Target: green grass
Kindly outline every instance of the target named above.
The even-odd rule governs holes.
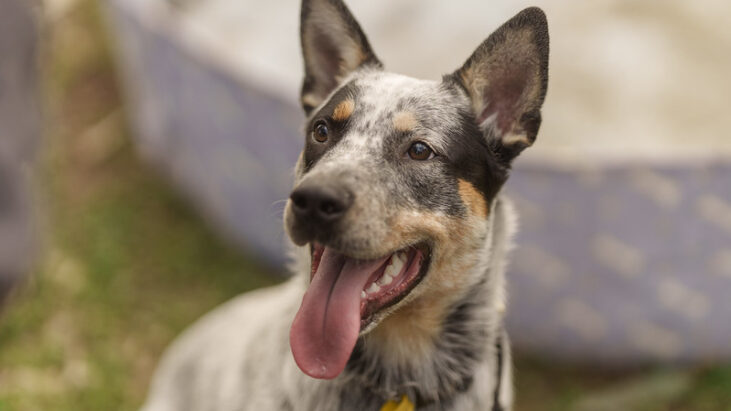
[[[185,327],[206,311],[241,292],[272,283],[272,276],[249,258],[223,243],[156,173],[140,163],[126,134],[119,96],[96,6],[88,1],[80,4],[67,16],[48,27],[50,33],[43,58],[48,125],[43,158],[38,171],[40,212],[45,220],[44,250],[34,277],[17,293],[2,319],[0,330],[0,410],[130,410],[139,407],[155,364],[164,347]]]
[[[129,140],[108,49],[94,2],[82,0],[69,15],[49,26],[43,61],[48,125],[43,160],[39,170],[39,212],[44,216],[45,246],[34,277],[16,295],[0,322],[0,411],[53,410],[65,411],[134,410],[142,403],[153,369],[163,349],[182,329],[211,308],[243,291],[273,283],[272,276],[252,258],[224,244],[154,170],[140,162]],[[692,411],[731,410],[731,367],[711,367],[694,370],[651,370],[628,373],[599,373],[593,370],[547,364],[523,359],[517,362],[518,410],[574,410],[578,404],[638,396],[642,397],[622,410],[688,410]],[[655,397],[641,396],[644,389]]]

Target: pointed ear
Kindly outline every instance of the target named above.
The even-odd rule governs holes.
[[[305,70],[305,76],[301,93],[301,101],[306,114],[321,103],[339,84],[348,74],[365,65],[381,67],[381,63],[372,51],[367,39],[356,20],[341,0],[302,0],[300,31]]]
[[[545,15],[541,9],[533,7],[522,11],[498,29],[483,42],[461,68],[454,73],[453,77],[463,86],[471,100],[475,118],[480,128],[489,140],[489,144],[506,164],[513,160],[523,149],[531,145],[535,140],[541,121],[540,109],[547,89],[549,41],[547,22]]]

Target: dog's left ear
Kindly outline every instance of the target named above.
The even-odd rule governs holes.
[[[324,100],[342,81],[350,73],[363,66],[383,67],[373,52],[363,31],[342,0],[302,0],[300,36],[305,68],[305,78],[302,86],[301,100],[304,111],[307,115]]]
[[[490,145],[498,155],[507,165],[524,149],[534,143],[541,121],[540,109],[544,100],[547,88],[549,41],[546,17],[541,9],[533,7],[522,11],[499,28],[483,42],[461,68],[452,75],[464,88],[471,100],[475,118],[480,128],[485,134]]]

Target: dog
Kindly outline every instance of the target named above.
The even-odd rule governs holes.
[[[154,379],[144,411],[347,410],[508,410],[512,408],[511,353],[503,322],[506,300],[504,271],[517,219],[509,201],[500,194],[515,156],[534,142],[539,129],[548,76],[548,28],[544,13],[539,8],[526,8],[491,34],[457,70],[438,81],[424,81],[385,71],[360,27],[342,0],[302,0],[300,32],[305,71],[300,100],[306,116],[304,148],[295,166],[295,183],[284,212],[284,229],[295,246],[295,276],[284,284],[243,295],[207,315],[182,335],[166,353]]]

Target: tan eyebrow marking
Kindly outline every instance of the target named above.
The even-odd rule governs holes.
[[[348,119],[352,114],[354,110],[354,101],[351,99],[347,99],[340,102],[335,108],[332,115],[333,120],[338,121],[344,121]]]
[[[397,131],[406,132],[413,130],[417,126],[417,121],[413,113],[406,111],[402,111],[396,113],[393,117],[392,121],[394,127]]]
[[[459,193],[462,200],[474,214],[484,218],[487,218],[487,204],[484,198],[470,182],[462,179],[458,179]]]

